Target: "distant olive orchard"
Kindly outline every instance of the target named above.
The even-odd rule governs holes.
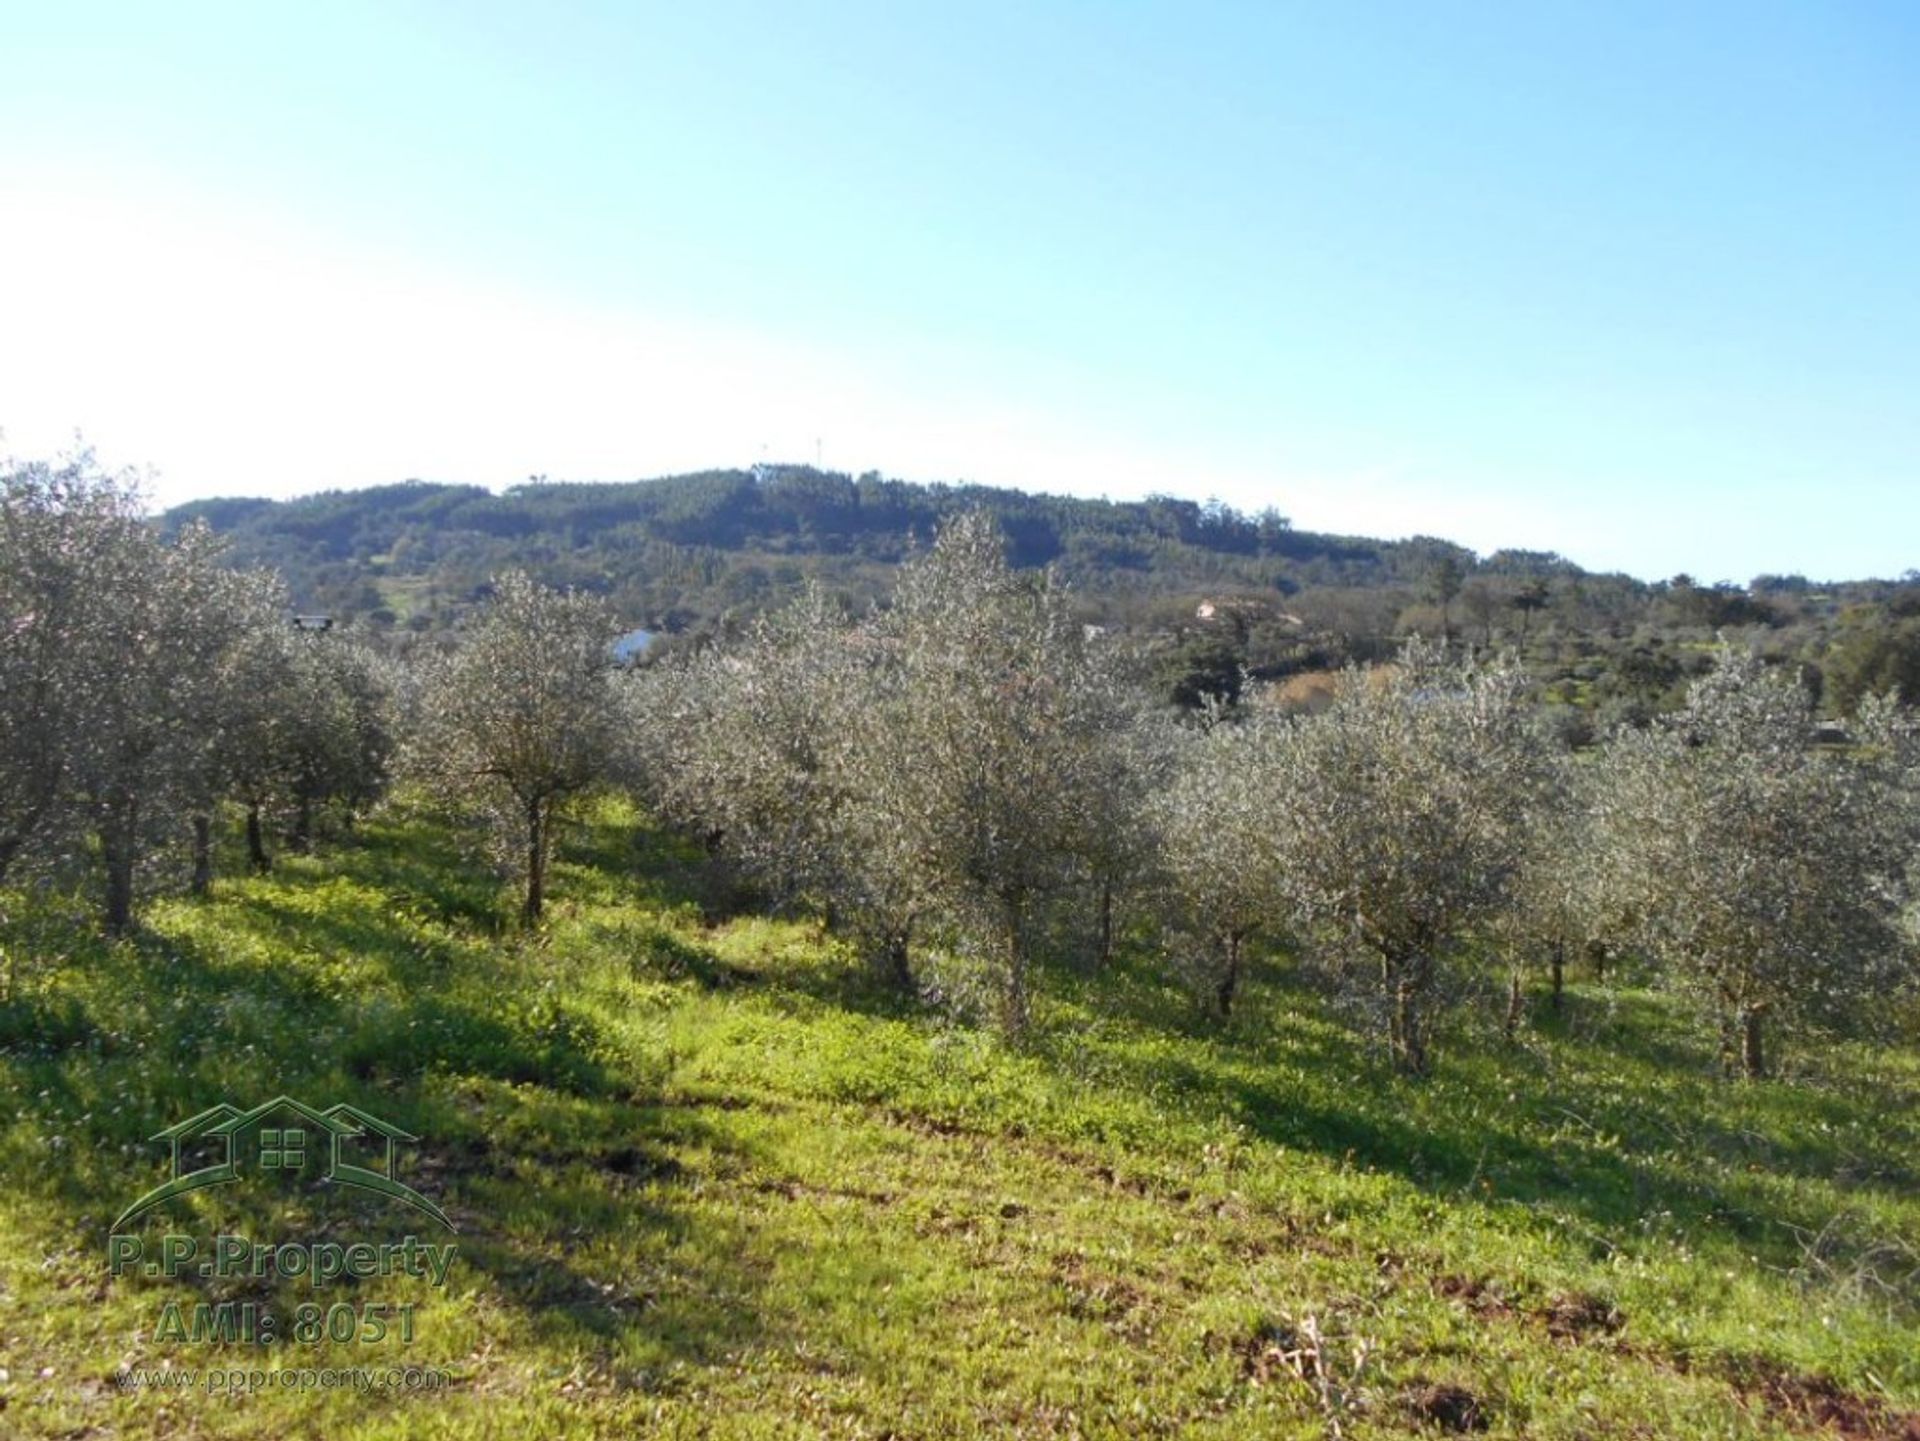
[[[108,929],[129,927],[143,889],[211,884],[216,818],[232,816],[256,871],[271,865],[271,844],[309,845],[321,818],[349,819],[405,777],[473,821],[522,884],[524,922],[540,922],[554,828],[572,799],[609,786],[633,790],[771,906],[808,909],[849,939],[890,985],[984,1003],[1012,1034],[1029,1026],[1040,958],[1106,965],[1124,943],[1156,955],[1226,1015],[1261,957],[1295,956],[1377,1026],[1396,1066],[1423,1072],[1447,1010],[1507,986],[1507,1028],[1519,1019],[1525,974],[1544,970],[1556,1005],[1568,956],[1620,955],[1704,1003],[1729,1071],[1764,1075],[1775,1025],[1843,1032],[1865,1026],[1916,979],[1912,910],[1920,741],[1890,699],[1862,703],[1849,750],[1815,747],[1808,691],[1793,677],[1727,651],[1676,714],[1572,756],[1543,727],[1517,664],[1413,642],[1390,668],[1344,673],[1323,713],[1290,718],[1253,691],[1187,715],[1157,702],[1126,639],[1082,624],[1049,574],[1013,571],[992,520],[962,515],[903,568],[890,606],[851,616],[817,591],[757,624],[740,642],[632,670],[614,663],[615,619],[601,601],[509,574],[448,646],[397,661],[339,630],[301,629],[275,576],[228,569],[202,528],[166,537],[143,520],[134,487],[81,458],[0,467],[0,886],[95,887]]]

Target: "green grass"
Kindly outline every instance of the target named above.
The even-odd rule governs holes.
[[[1793,1081],[1722,1084],[1692,1018],[1647,992],[1574,987],[1565,1019],[1542,1016],[1517,1048],[1460,1026],[1428,1083],[1401,1081],[1278,963],[1259,976],[1231,1026],[1208,1022],[1143,951],[1101,977],[1045,971],[1034,1037],[1020,1048],[885,993],[813,925],[748,918],[708,927],[698,864],[611,804],[570,838],[543,933],[517,934],[510,898],[429,819],[397,809],[327,856],[285,860],[268,879],[222,881],[213,900],[156,903],[137,939],[109,947],[53,903],[13,898],[0,937],[15,970],[0,1034],[0,1433],[27,1436],[1372,1436],[1433,1433],[1471,1399],[1490,1435],[1549,1437],[1837,1434],[1901,1434],[1897,1414],[1920,1404],[1920,1067],[1912,1054],[1851,1047],[1803,1057]],[[460,1253],[447,1286],[367,1280],[339,1296],[418,1306],[412,1345],[216,1346],[155,1342],[154,1323],[167,1298],[254,1300],[284,1314],[310,1295],[295,1283],[109,1279],[104,1236],[114,1214],[163,1172],[151,1133],[220,1099],[246,1103],[278,1094],[358,1104],[421,1135],[402,1170],[456,1218]],[[376,1242],[420,1230],[381,1202],[246,1184],[177,1203],[148,1227]],[[449,1369],[439,1392],[278,1391],[238,1398],[116,1387],[123,1367],[388,1365]]]

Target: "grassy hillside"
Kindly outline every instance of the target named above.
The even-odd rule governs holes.
[[[1462,1429],[1524,1437],[1920,1435],[1920,1158],[1920,1061],[1854,1047],[1802,1060],[1794,1080],[1734,1086],[1711,1079],[1706,1035],[1649,993],[1576,984],[1565,1019],[1541,1015],[1518,1047],[1456,1031],[1431,1082],[1401,1082],[1276,958],[1228,1028],[1210,1022],[1140,954],[1100,981],[1049,972],[1026,1047],[884,996],[809,923],[702,920],[699,865],[610,804],[570,836],[547,931],[524,937],[501,926],[512,904],[431,819],[397,808],[340,851],[220,887],[213,901],[157,903],[137,939],[109,947],[52,906],[6,897],[0,1070],[0,1432],[24,1436],[1380,1436]],[[443,1289],[403,1277],[339,1285],[320,1300],[416,1306],[413,1343],[209,1346],[152,1339],[165,1301],[251,1300],[286,1316],[315,1294],[304,1281],[109,1278],[105,1234],[116,1212],[165,1173],[152,1133],[222,1099],[244,1105],[284,1092],[320,1105],[347,1100],[417,1133],[402,1170],[454,1218],[459,1253]],[[244,1184],[170,1204],[146,1228],[378,1243],[430,1227],[372,1199]],[[436,1389],[274,1390],[236,1397],[117,1382],[128,1369],[393,1366],[449,1372]]]

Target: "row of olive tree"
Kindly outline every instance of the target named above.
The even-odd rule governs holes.
[[[1174,781],[1155,810],[1166,882],[1187,915],[1203,923],[1217,952],[1217,997],[1224,1012],[1239,986],[1244,943],[1259,932],[1286,937],[1324,961],[1333,973],[1384,1003],[1391,1054],[1399,1065],[1425,1069],[1430,1003],[1454,958],[1469,952],[1513,902],[1537,819],[1553,792],[1554,755],[1520,699],[1524,679],[1510,663],[1481,667],[1415,643],[1392,669],[1347,672],[1329,711],[1297,720],[1262,714],[1210,728],[1183,743]]]
[[[1569,955],[1612,952],[1641,956],[1661,980],[1704,997],[1720,1018],[1730,1065],[1763,1073],[1762,1017],[1834,1021],[1913,977],[1909,863],[1915,851],[1914,744],[1888,703],[1865,707],[1856,749],[1836,754],[1814,747],[1807,691],[1782,673],[1728,653],[1675,716],[1574,758],[1539,725],[1518,668],[1414,643],[1391,668],[1346,673],[1329,711],[1293,720],[1248,704],[1180,727],[1142,701],[1119,648],[1076,622],[1049,580],[1008,570],[990,523],[959,520],[905,568],[891,609],[852,621],[817,594],[757,628],[742,645],[643,673],[628,693],[645,786],[656,803],[775,900],[814,902],[902,983],[912,982],[914,952],[972,954],[996,980],[1004,1023],[1026,1023],[1033,956],[1066,918],[1110,947],[1116,898],[1152,918],[1226,1012],[1243,984],[1250,945],[1262,938],[1315,958],[1376,1009],[1394,1062],[1412,1072],[1427,1068],[1433,1019],[1465,981],[1504,964],[1513,971],[1508,1026],[1519,1016],[1521,972],[1537,962],[1550,974],[1555,1006]]]
[[[218,544],[202,526],[165,537],[144,518],[138,486],[128,476],[107,474],[84,452],[57,463],[0,461],[0,884],[90,871],[99,878],[104,925],[117,932],[132,923],[140,878],[158,859],[191,849],[193,886],[203,890],[211,880],[213,817],[223,799],[245,807],[252,864],[267,866],[260,815],[284,807],[294,815],[294,843],[305,844],[315,809],[331,801],[365,803],[383,782],[387,745],[385,673],[377,660],[340,637],[295,632],[282,588],[271,575],[223,566]]]
[[[87,452],[59,462],[0,462],[0,885],[97,875],[108,930],[130,925],[141,878],[174,855],[189,855],[192,890],[212,884],[216,817],[231,802],[243,822],[248,867],[268,871],[270,822],[282,819],[288,844],[307,849],[319,813],[332,806],[349,818],[382,795],[392,773],[401,771],[490,820],[494,834],[519,842],[527,919],[540,919],[552,823],[565,801],[613,773],[619,727],[608,647],[612,619],[597,598],[548,591],[521,574],[506,575],[454,647],[404,668],[335,629],[302,629],[276,576],[226,566],[215,538],[198,524],[169,537],[148,521],[133,478],[104,473]]]
[[[492,834],[518,843],[528,920],[540,919],[553,820],[567,800],[615,773],[621,727],[608,648],[613,621],[598,598],[544,589],[522,574],[505,575],[455,645],[404,668],[338,631],[296,626],[283,585],[268,572],[231,569],[211,533],[197,524],[169,537],[148,521],[135,480],[102,472],[87,452],[60,462],[0,462],[0,885],[97,875],[109,931],[131,924],[139,879],[160,860],[190,853],[192,890],[212,883],[215,819],[228,802],[242,818],[249,868],[268,871],[270,819],[283,819],[288,843],[306,849],[320,811],[333,806],[349,818],[381,795],[395,771],[490,821]]]
[[[1147,848],[1136,813],[1151,767],[1150,747],[1135,746],[1143,704],[1117,650],[1076,618],[1050,577],[1012,571],[991,520],[967,515],[944,527],[933,547],[904,566],[891,607],[854,621],[816,593],[757,627],[741,647],[638,674],[629,688],[632,728],[644,751],[637,769],[656,804],[776,900],[812,902],[861,944],[880,970],[909,985],[916,942],[971,960],[992,985],[1004,1025],[1016,1031],[1027,1023],[1033,955],[1064,922],[1080,922],[1102,952],[1112,946],[1115,902],[1140,868]]]
[[[1765,1074],[1764,1018],[1830,1027],[1860,1021],[1917,975],[1910,918],[1916,845],[1915,740],[1910,725],[1886,698],[1861,708],[1854,749],[1841,753],[1816,747],[1808,692],[1792,677],[1728,650],[1680,710],[1644,731],[1624,730],[1577,759],[1555,748],[1522,701],[1523,678],[1506,663],[1482,667],[1415,644],[1389,672],[1349,672],[1330,711],[1300,720],[1249,719],[1194,735],[1158,808],[1166,882],[1211,943],[1223,1010],[1238,983],[1242,945],[1262,931],[1322,956],[1381,1002],[1392,1057],[1409,1071],[1427,1067],[1430,1011],[1467,974],[1502,958],[1512,971],[1507,1028],[1519,1018],[1521,970],[1536,962],[1547,970],[1556,1007],[1569,954],[1623,952],[1644,958],[1656,979],[1699,998],[1718,1022],[1727,1069]]]
[[[1004,1025],[1026,1025],[1035,954],[1075,937],[1110,953],[1117,911],[1148,915],[1197,964],[1222,1012],[1243,985],[1249,943],[1264,937],[1319,960],[1378,1010],[1392,1058],[1410,1072],[1427,1068],[1434,1015],[1467,978],[1503,961],[1514,973],[1508,1024],[1517,1016],[1521,970],[1537,961],[1549,971],[1556,1005],[1569,954],[1625,951],[1712,1005],[1732,1064],[1762,1074],[1764,1018],[1832,1022],[1913,977],[1909,906],[1916,743],[1890,702],[1862,708],[1859,747],[1840,755],[1814,747],[1808,693],[1788,676],[1729,652],[1674,716],[1572,758],[1539,726],[1518,667],[1413,643],[1391,668],[1347,672],[1328,711],[1292,720],[1250,704],[1182,727],[1147,702],[1119,645],[1078,620],[1049,576],[1012,571],[991,521],[969,515],[903,568],[891,607],[853,618],[817,592],[758,624],[738,646],[623,675],[607,651],[614,620],[600,601],[508,576],[455,650],[418,668],[407,750],[413,772],[490,814],[524,851],[525,917],[538,920],[555,810],[601,780],[626,779],[776,904],[813,905],[901,985],[914,984],[916,956],[964,956],[991,980]]]
[[[1724,1064],[1753,1078],[1766,1073],[1766,1019],[1832,1027],[1867,1019],[1914,981],[1914,939],[1910,926],[1916,841],[1915,731],[1890,697],[1869,698],[1855,713],[1853,750],[1835,755],[1810,743],[1813,717],[1806,689],[1794,678],[1730,650],[1691,690],[1684,708],[1644,732],[1624,731],[1605,745],[1583,787],[1585,805],[1576,812],[1595,870],[1586,907],[1588,932],[1603,942],[1616,936],[1657,963],[1661,975],[1700,998],[1719,1023]]]

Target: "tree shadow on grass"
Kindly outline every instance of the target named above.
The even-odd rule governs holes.
[[[1848,1147],[1835,1139],[1861,1117],[1859,1097],[1792,1088],[1770,1105],[1742,1099],[1739,1124],[1724,1120],[1709,1057],[1671,1007],[1634,994],[1569,992],[1567,1017],[1511,1050],[1485,1034],[1447,1037],[1434,1081],[1413,1082],[1394,1076],[1366,1040],[1325,1016],[1325,999],[1276,954],[1257,960],[1237,1018],[1223,1025],[1185,988],[1168,983],[1160,960],[1136,950],[1095,975],[1064,961],[1036,966],[1036,986],[1075,1016],[1056,1027],[1042,1024],[1022,1048],[1068,1072],[1089,1044],[1103,1048],[1102,1071],[1145,1094],[1171,1095],[1190,1113],[1230,1115],[1263,1140],[1400,1177],[1425,1191],[1477,1206],[1520,1204],[1593,1226],[1605,1245],[1632,1245],[1653,1216],[1696,1237],[1718,1237],[1782,1264],[1798,1259],[1802,1227],[1821,1218],[1785,1214],[1755,1172],[1766,1167],[1802,1182],[1825,1183],[1846,1166],[1890,1197],[1912,1170],[1895,1146]],[[928,1012],[846,955],[791,965],[729,963],[699,941],[664,936],[643,964],[710,989],[761,986],[770,1004],[790,1009],[824,1006],[889,1020]],[[1130,1035],[1177,1040],[1178,1048],[1099,1038],[1108,1022]]]
[[[382,894],[397,912],[417,911],[442,922],[486,935],[497,935],[504,927],[501,881],[489,865],[477,860],[458,827],[438,822],[429,813],[397,804],[364,823],[321,859],[317,866],[325,875],[342,877]],[[298,876],[310,862],[297,857],[291,865],[279,868]]]
[[[689,839],[624,807],[602,806],[567,822],[556,850],[564,864],[617,879],[630,902],[655,910],[697,914],[709,925],[746,913],[751,907],[751,895],[726,866]]]
[[[1698,1238],[1715,1237],[1781,1266],[1800,1261],[1805,1233],[1825,1217],[1787,1213],[1767,1184],[1777,1175],[1821,1188],[1852,1158],[1858,1194],[1898,1203],[1910,1165],[1900,1144],[1861,1141],[1862,1098],[1784,1086],[1758,1092],[1725,1091],[1664,1010],[1653,1020],[1632,1014],[1651,1001],[1620,1006],[1620,1021],[1532,1047],[1505,1049],[1489,1038],[1456,1037],[1427,1082],[1395,1077],[1362,1037],[1325,1021],[1317,993],[1270,976],[1231,1023],[1223,1023],[1125,961],[1109,984],[1073,995],[1076,1010],[1122,1025],[1116,1041],[1077,1015],[1035,1038],[1028,1049],[1066,1070],[1088,1044],[1102,1047],[1101,1073],[1140,1093],[1164,1095],[1184,1113],[1226,1115],[1268,1143],[1394,1176],[1454,1204],[1521,1206],[1575,1219],[1597,1232],[1602,1250],[1643,1240],[1649,1217]],[[1177,1036],[1178,1048],[1128,1042],[1134,1036]],[[1729,1106],[1745,1125],[1723,1119]],[[1810,1189],[1806,1205],[1824,1204]]]
[[[549,1340],[592,1348],[605,1356],[666,1353],[689,1363],[712,1364],[752,1343],[763,1333],[762,1314],[754,1299],[766,1282],[747,1236],[726,1218],[696,1211],[704,1165],[733,1169],[749,1160],[737,1139],[688,1108],[651,1103],[568,1102],[565,1120],[543,1119],[468,1132],[443,1149],[444,1165],[435,1169],[456,1199],[462,1257],[490,1277],[496,1295]]]
[[[222,1102],[245,1107],[284,1093],[320,1109],[345,1100],[422,1139],[405,1147],[404,1178],[457,1218],[462,1260],[488,1277],[488,1290],[543,1338],[612,1363],[623,1357],[708,1362],[740,1348],[760,1331],[762,1278],[736,1221],[698,1209],[680,1155],[737,1152],[736,1140],[694,1113],[660,1104],[665,1059],[620,1054],[587,1014],[546,991],[492,985],[405,962],[406,938],[393,928],[349,949],[378,991],[373,997],[301,956],[336,954],[375,917],[326,918],[266,896],[236,908],[273,940],[265,947],[235,945],[232,931],[191,925],[177,936],[148,932],[117,948],[92,947],[73,988],[13,998],[0,1023],[32,1039],[0,1051],[12,1087],[39,1107],[0,1135],[6,1158],[0,1201],[65,1221],[81,1254],[98,1250],[111,1217],[168,1174],[166,1149],[148,1138],[190,1114]],[[168,1205],[142,1224],[220,1223],[264,1238],[372,1240],[433,1224],[417,1214],[334,1187],[246,1190],[252,1176]],[[412,985],[378,985],[390,966]]]
[[[276,1246],[289,1241],[382,1245],[415,1235],[422,1243],[455,1248],[444,1293],[411,1294],[426,1306],[418,1323],[424,1338],[450,1322],[434,1309],[446,1304],[462,1315],[470,1293],[482,1308],[514,1316],[539,1350],[509,1337],[502,1359],[634,1367],[642,1363],[718,1364],[765,1335],[765,1271],[737,1220],[699,1209],[701,1167],[737,1168],[747,1160],[734,1137],[679,1107],[545,1096],[522,1088],[463,1085],[453,1101],[432,1086],[359,1098],[413,1128],[422,1139],[406,1148],[404,1179],[443,1208],[456,1229],[451,1233],[395,1202],[329,1185],[267,1186],[257,1178],[163,1207],[131,1228],[157,1254],[162,1234],[239,1235]],[[117,1287],[165,1286],[167,1295],[190,1306],[198,1301],[251,1300],[290,1318],[303,1303],[373,1299],[382,1283],[341,1278],[318,1294],[304,1278],[251,1277],[162,1284],[137,1274],[114,1281]],[[98,1234],[76,1237],[80,1250],[99,1247]]]
[[[454,937],[408,923],[387,909],[387,898],[362,892],[351,899],[336,895],[325,910],[299,906],[279,894],[262,894],[249,900],[248,915],[263,918],[275,939],[324,956],[347,958],[377,970],[377,977],[405,987],[429,986],[444,980],[456,965],[476,958]]]

